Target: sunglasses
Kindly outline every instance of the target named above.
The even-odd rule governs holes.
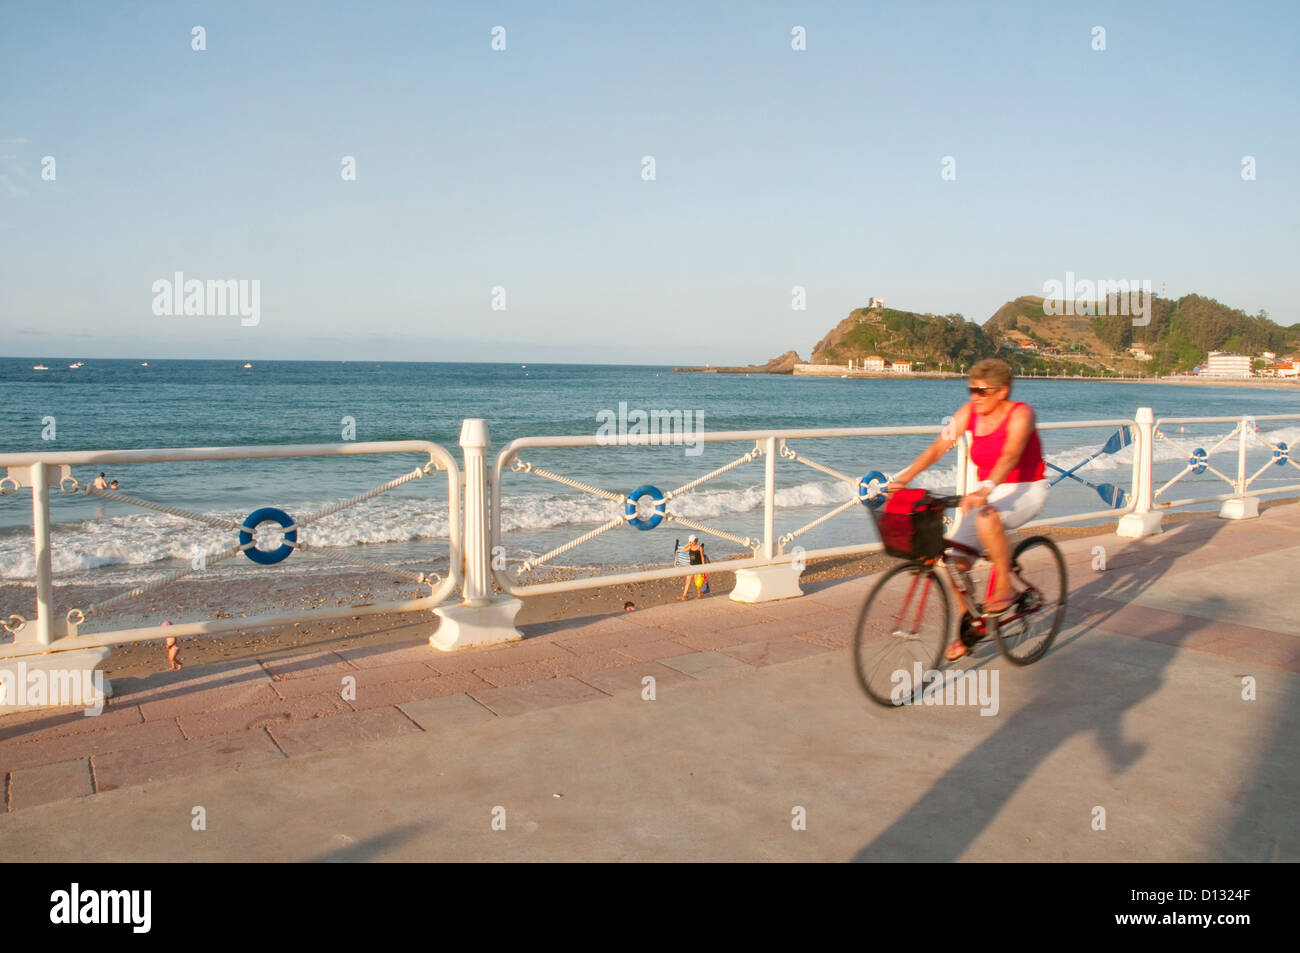
[[[969,387],[969,393],[974,396],[983,396],[992,393],[1002,388],[990,386],[982,387],[973,387]]]

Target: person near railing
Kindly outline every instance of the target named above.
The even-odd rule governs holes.
[[[709,561],[696,535],[691,534],[685,546],[681,547],[681,551],[688,555],[690,565],[701,565]],[[704,592],[704,588],[707,584],[707,576],[702,573],[697,573],[691,576],[687,576],[683,592],[677,601],[683,601],[688,598],[691,585],[693,581],[697,590],[696,599],[701,598]]]
[[[995,583],[986,611],[994,614],[1013,606],[1016,596],[1010,577],[1011,554],[1005,531],[1017,528],[1037,516],[1045,506],[1048,485],[1034,411],[1028,404],[1011,401],[1012,371],[1007,364],[994,358],[978,361],[968,373],[970,400],[957,411],[949,428],[887,485],[890,492],[904,487],[951,449],[964,431],[972,432],[970,454],[981,483],[961,500],[961,512],[975,517],[963,519],[950,538],[974,549],[983,549],[995,566]],[[950,645],[945,656],[952,661],[964,655],[968,648],[958,639]],[[960,556],[953,558],[958,569],[969,570],[971,560]]]

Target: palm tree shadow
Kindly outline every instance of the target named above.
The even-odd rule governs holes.
[[[1076,674],[1062,669],[1050,685],[944,773],[904,814],[856,853],[854,862],[900,860],[937,862],[959,860],[1009,802],[1021,785],[1066,741],[1081,732],[1092,731],[1116,774],[1125,771],[1141,758],[1145,746],[1124,736],[1125,714],[1163,687],[1163,668],[1174,655],[1167,653],[1156,672],[1145,666],[1110,670],[1106,685],[1081,684]],[[1070,590],[1067,624],[1097,625],[1110,619],[1165,575],[1175,559],[1147,552],[1144,544],[1119,555],[1109,570]],[[1176,648],[1193,633],[1213,625],[1212,619],[1180,616],[1178,622],[1144,637]],[[1169,542],[1192,532],[1202,546],[1223,528],[1219,520],[1180,525],[1157,538]],[[1088,629],[1083,627],[1064,644],[1075,641]]]

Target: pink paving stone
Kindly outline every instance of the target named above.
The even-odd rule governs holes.
[[[620,629],[592,635],[572,634],[556,635],[555,643],[574,654],[587,654],[609,649],[617,649],[622,647],[665,638],[665,629],[639,625],[628,625]]]
[[[809,600],[818,603],[823,607],[835,609],[843,609],[854,606],[860,606],[869,591],[866,587],[850,592],[844,591],[825,591],[807,596]]]
[[[780,638],[765,642],[752,642],[722,650],[724,654],[756,666],[762,666],[791,661],[813,655],[823,654],[827,649],[793,638]]]
[[[621,647],[616,651],[627,657],[639,661],[649,661],[672,657],[677,655],[688,654],[695,650],[678,642],[664,639],[629,646]]]
[[[727,628],[717,630],[710,630],[702,629],[695,631],[684,630],[672,633],[673,640],[678,642],[696,651],[708,651],[729,647],[738,643],[738,639],[732,635],[731,630]]]
[[[178,721],[181,730],[188,739],[195,739],[245,731],[272,724],[318,717],[351,710],[338,696],[324,695],[314,695],[306,697],[246,708],[238,708],[203,714],[181,716]]]
[[[122,709],[104,711],[96,716],[86,716],[81,708],[73,711],[19,713],[33,716],[21,721],[12,721],[7,717],[0,720],[0,746],[9,742],[19,743],[69,734],[79,734],[122,727],[140,723],[143,719],[138,707],[133,705]]]
[[[405,662],[398,664],[365,668],[354,668],[342,673],[287,680],[274,683],[274,690],[283,698],[293,698],[316,694],[340,694],[343,690],[345,678],[355,679],[355,685],[359,693],[363,686],[372,686],[404,681],[426,680],[438,674],[431,666],[415,662]]]
[[[718,625],[744,625],[772,621],[777,617],[766,610],[766,606],[755,606],[722,598],[712,602],[708,599],[696,601],[692,598],[678,607],[653,615],[647,614],[643,621],[659,628],[675,628],[683,626]]]
[[[282,759],[283,755],[263,728],[245,732],[92,756],[92,769],[97,792],[249,764]]]
[[[145,747],[153,747],[183,740],[183,736],[174,719],[132,725],[102,732],[58,736],[43,740],[36,740],[23,744],[7,745],[0,750],[0,770],[13,771],[23,768],[56,763],[122,750]]]
[[[625,653],[625,649],[604,649],[589,653],[565,657],[559,660],[562,674],[580,676],[586,673],[626,665],[630,656]]]
[[[161,697],[153,701],[147,701],[140,704],[141,713],[146,721],[154,721],[170,719],[183,715],[261,704],[272,704],[280,699],[269,679],[263,675],[239,684],[232,684],[200,690],[178,689],[175,697]]]
[[[13,773],[11,781],[9,810],[17,810],[55,801],[94,794],[89,761],[86,757],[75,760],[18,770]]]
[[[419,727],[395,707],[385,707],[305,721],[295,722],[272,726],[269,731],[286,755],[297,756],[312,752],[366,743],[420,731]]]
[[[1294,672],[1300,672],[1300,647],[1274,643],[1270,644],[1255,644],[1239,643],[1234,640],[1224,640],[1216,645],[1207,646],[1204,651],[1244,663],[1262,665]]]
[[[441,697],[487,687],[487,683],[473,673],[457,673],[449,675],[438,676],[427,680],[410,681],[358,688],[357,699],[349,703],[356,710],[399,706],[410,702]]]
[[[554,633],[563,632],[571,634],[596,635],[620,630],[629,625],[640,625],[639,617],[644,616],[646,609],[639,613],[622,613],[615,615],[558,620],[546,624],[548,631]]]
[[[608,697],[605,693],[574,677],[565,676],[544,681],[515,686],[477,690],[470,693],[475,699],[498,715],[511,716],[531,711]]]
[[[451,674],[564,656],[567,650],[548,639],[531,639],[507,643],[483,649],[465,649],[442,652],[436,651],[429,664],[441,674]]]
[[[652,676],[655,680],[656,693],[662,686],[678,683],[690,683],[696,681],[692,677],[655,661],[645,661],[629,665],[583,674],[580,679],[600,691],[611,695],[623,692],[641,692],[644,687],[643,680],[646,676]]]
[[[746,625],[727,628],[724,633],[732,637],[731,645],[747,642],[761,642],[794,635],[812,628],[818,616],[801,616],[803,617],[752,625]]]
[[[114,696],[108,700],[111,707],[118,707],[173,697],[181,693],[215,688],[257,681],[269,683],[269,678],[257,661],[242,661],[237,663],[225,663],[201,668],[155,673],[143,678],[125,678],[113,679]]]
[[[486,683],[494,687],[500,687],[525,684],[548,679],[552,679],[564,674],[562,658],[531,661],[501,667],[476,669],[474,673]]]
[[[262,661],[262,667],[275,680],[348,673],[356,670],[353,666],[339,654],[329,651]]]
[[[852,620],[847,620],[836,627],[825,627],[796,634],[792,638],[817,646],[833,650],[847,647],[852,644],[854,634],[851,630]]]
[[[368,646],[337,650],[337,654],[356,666],[362,668],[382,667],[395,664],[413,662],[432,666],[440,652],[429,645],[425,640],[417,644],[407,645]]]
[[[764,603],[762,607],[765,614],[776,620],[782,620],[816,614],[823,611],[826,607],[808,599],[801,597],[770,603]]]

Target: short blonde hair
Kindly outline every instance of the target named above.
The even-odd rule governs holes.
[[[971,367],[968,373],[968,381],[982,380],[996,387],[1007,387],[1009,391],[1012,385],[1013,375],[1010,366],[1003,361],[995,358],[987,358],[979,361]]]

